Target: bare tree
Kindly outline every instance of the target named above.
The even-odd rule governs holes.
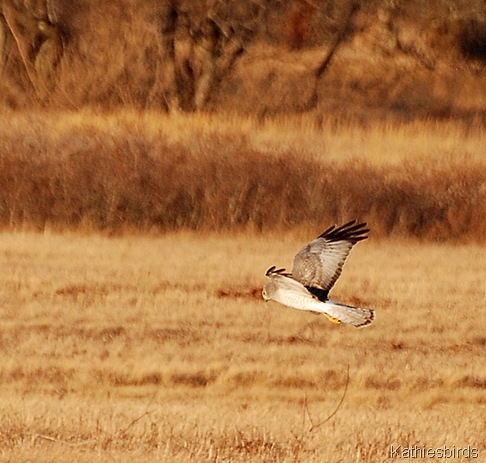
[[[324,73],[329,65],[333,57],[350,31],[353,17],[358,8],[358,2],[355,0],[347,0],[342,2],[343,4],[343,14],[339,21],[340,25],[337,32],[334,36],[328,47],[326,52],[316,68],[315,72],[316,78],[321,77]]]
[[[8,34],[8,28],[7,24],[3,15],[0,15],[0,75],[3,71],[3,69],[7,60],[8,52],[7,46]]]
[[[247,18],[234,18],[228,13],[232,6],[226,2],[218,0],[212,2],[202,12],[194,9],[171,6],[167,11],[163,24],[170,24],[169,28],[162,29],[161,32],[164,36],[163,43],[167,60],[165,64],[166,82],[174,79],[176,98],[171,93],[169,106],[174,106],[177,99],[177,106],[185,110],[198,110],[206,108],[215,94],[222,79],[228,74],[238,58],[246,51],[246,47],[253,37],[261,7],[257,4],[249,3],[253,7],[252,14],[247,12]]]
[[[155,80],[153,88],[155,92],[161,87],[163,92],[161,103],[165,110],[171,111],[180,109],[180,103],[176,89],[177,85],[175,62],[175,39],[179,17],[179,13],[172,3],[168,3],[156,12],[156,18],[157,24],[160,61],[155,63]],[[152,100],[153,96],[149,98]]]
[[[7,35],[11,34],[22,63],[29,80],[37,95],[41,99],[47,95],[54,85],[54,71],[59,62],[64,50],[64,34],[52,15],[52,9],[48,2],[41,5],[25,4],[18,0],[3,0],[1,7],[2,20],[0,22],[0,33],[3,37],[0,41],[2,45],[2,58],[4,62],[6,54],[10,52],[6,48]]]

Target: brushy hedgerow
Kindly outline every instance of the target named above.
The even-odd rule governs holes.
[[[5,132],[0,154],[0,226],[9,229],[29,228],[86,229],[117,231],[133,229],[163,231],[185,229],[231,230],[240,229],[270,230],[299,226],[323,226],[355,217],[370,222],[376,235],[395,235],[437,240],[483,240],[486,235],[486,166],[474,159],[409,162],[378,165],[352,158],[342,161],[326,161],[284,146],[278,153],[260,150],[244,138],[225,133],[205,133],[191,142],[158,137],[140,130],[115,132],[107,126],[80,126],[73,130],[59,131],[55,137],[35,131],[21,135],[14,131],[10,138]]]

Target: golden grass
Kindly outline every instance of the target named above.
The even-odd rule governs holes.
[[[70,142],[86,142],[85,136],[96,135],[96,141],[107,143],[101,145],[104,153],[125,139],[145,139],[149,144],[162,141],[170,146],[192,146],[196,143],[210,143],[222,137],[232,146],[246,143],[255,150],[264,154],[285,155],[289,152],[304,153],[325,162],[346,162],[358,159],[377,165],[424,161],[484,161],[484,143],[486,139],[486,129],[480,119],[467,122],[418,119],[409,123],[400,123],[384,120],[364,125],[354,119],[318,118],[309,115],[295,116],[278,116],[264,121],[232,113],[174,113],[169,115],[155,111],[139,111],[127,109],[116,111],[92,111],[86,109],[73,112],[67,111],[48,111],[4,112],[0,117],[0,129],[3,138],[22,148],[19,138],[32,149],[37,141],[43,144],[35,149],[54,150],[53,154],[58,154],[59,144],[64,143],[67,149]]]
[[[273,264],[289,267],[294,252],[320,229],[310,230],[282,235],[176,233],[161,237],[135,236],[109,238],[98,235],[3,233],[0,240],[1,272],[0,378],[1,458],[8,461],[180,461],[243,462],[348,461],[370,463],[389,460],[390,445],[438,447],[476,447],[482,458],[486,451],[485,408],[486,374],[484,356],[486,326],[483,311],[486,300],[484,247],[469,245],[422,244],[371,239],[356,246],[332,294],[335,299],[358,303],[375,308],[379,317],[371,327],[361,330],[330,324],[323,318],[263,302],[259,294],[265,269]],[[330,421],[310,431],[333,412],[343,393],[348,365],[351,376],[342,407]]]
[[[398,126],[379,124],[366,128],[337,121],[328,121],[320,128],[304,117],[300,120],[282,119],[260,125],[255,120],[199,114],[192,116],[165,116],[155,113],[120,112],[109,114],[31,113],[6,115],[0,122],[0,133],[3,141],[0,154],[0,225],[5,229],[92,229],[118,232],[124,230],[273,230],[291,227],[320,227],[322,223],[340,222],[351,217],[359,217],[371,223],[377,235],[411,236],[430,240],[483,241],[486,234],[486,166],[484,159],[485,132],[481,124],[472,127],[427,122]]]

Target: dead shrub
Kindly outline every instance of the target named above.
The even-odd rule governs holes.
[[[62,133],[33,131],[6,133],[0,156],[0,226],[9,229],[73,229],[119,232],[124,230],[157,231],[182,230],[274,230],[302,227],[318,228],[355,217],[369,222],[375,236],[405,236],[428,240],[484,240],[486,228],[486,166],[468,158],[461,162],[443,161],[375,165],[353,159],[337,163],[318,160],[297,149],[282,148],[276,153],[261,151],[250,144],[246,138],[219,133],[172,143],[162,137],[154,137],[140,130],[121,130],[115,133],[111,127],[75,127]]]

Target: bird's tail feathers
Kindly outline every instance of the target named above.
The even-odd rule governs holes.
[[[375,312],[369,309],[353,306],[329,300],[325,302],[328,307],[327,313],[328,317],[337,321],[350,324],[357,328],[361,328],[370,325],[375,319]]]

